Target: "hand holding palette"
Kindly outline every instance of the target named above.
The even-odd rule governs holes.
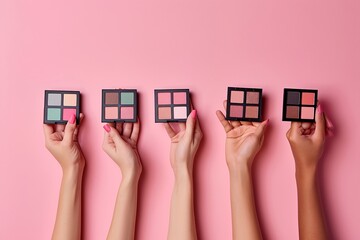
[[[190,98],[189,89],[162,89],[160,90],[154,90],[155,102],[155,122],[159,123],[160,122],[186,122],[187,118],[190,113]]]
[[[259,122],[261,121],[262,103],[262,89],[254,88],[244,88],[228,87],[227,101],[226,112],[226,119],[234,121],[242,121]]]
[[[138,107],[137,106],[137,90],[133,89],[102,89],[102,122],[136,122],[137,120]]]
[[[80,107],[80,91],[65,91],[49,90],[45,90],[44,116],[44,124],[66,124],[67,122],[73,114],[76,116],[76,121],[79,125]]]
[[[284,88],[283,105],[283,121],[309,122],[315,122],[315,112],[317,104],[317,100],[318,90],[302,89],[294,89]]]

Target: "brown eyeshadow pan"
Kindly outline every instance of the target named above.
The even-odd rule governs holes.
[[[310,89],[297,89],[285,88],[283,98],[283,121],[311,122],[315,122],[315,113],[317,102],[318,90]]]
[[[232,87],[228,87],[227,97],[226,118],[227,120],[236,121],[244,121],[259,122],[261,121],[262,101],[262,89],[256,88],[246,88]]]

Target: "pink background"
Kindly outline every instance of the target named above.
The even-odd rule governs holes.
[[[119,170],[101,149],[103,131],[100,116],[102,88],[137,88],[140,93],[140,115],[142,122],[141,141],[139,145],[144,171],[141,179],[137,231],[137,239],[166,239],[173,178],[168,156],[169,140],[162,126],[154,123],[153,88],[190,88],[205,136],[197,158],[195,171],[196,213],[199,238],[208,240],[231,239],[231,227],[228,173],[224,158],[224,133],[215,116],[215,111],[222,108],[227,86],[262,87],[265,95],[265,116],[271,119],[263,149],[256,160],[254,171],[256,199],[263,234],[266,239],[297,239],[297,206],[293,158],[284,135],[290,124],[281,120],[283,87],[318,88],[320,99],[336,128],[335,137],[328,141],[320,173],[320,182],[328,223],[334,239],[360,239],[359,141],[355,134],[359,134],[360,26],[360,4],[358,0],[246,1],[188,1],[143,0],[137,1],[36,1],[6,0],[0,2],[0,107],[1,111],[0,204],[0,239],[50,239],[56,212],[61,173],[59,165],[45,149],[42,129],[44,89],[80,90],[82,94],[82,111],[87,116],[82,127],[81,143],[87,158],[86,172],[84,178],[84,202],[83,239],[105,239],[111,219],[116,194],[121,177]]]

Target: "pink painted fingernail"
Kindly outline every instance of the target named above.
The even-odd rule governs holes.
[[[109,125],[107,124],[106,124],[102,127],[106,130],[105,131],[109,133],[111,129]]]
[[[321,104],[318,104],[317,108],[317,112],[318,114],[322,114],[323,111],[322,110]]]
[[[196,110],[193,110],[190,115],[191,115],[191,117],[195,119],[197,114]]]
[[[74,124],[75,123],[76,117],[74,114],[72,114],[69,119],[70,120],[68,120],[70,124]]]

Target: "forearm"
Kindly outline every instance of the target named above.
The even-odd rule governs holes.
[[[75,240],[81,238],[81,199],[83,167],[74,167],[74,168],[64,171],[61,186],[56,220],[53,232],[52,239],[54,240],[58,239],[63,240]]]
[[[230,169],[230,185],[231,199],[232,221],[233,240],[242,239],[262,239],[261,232],[257,216],[255,203],[253,189],[251,170],[249,167],[245,166],[243,167],[239,167],[235,169]]]
[[[139,179],[136,177],[129,178],[123,178],[118,191],[114,212],[111,225],[108,234],[107,239],[113,239],[130,240],[134,239],[135,233],[136,218],[137,206],[138,184]]]
[[[300,239],[311,239],[318,240],[327,239],[326,229],[320,201],[320,198],[317,187],[316,174],[316,169],[306,170],[302,170],[301,168],[297,168],[296,175],[297,186],[298,196],[298,206],[299,228],[299,233]]]
[[[175,174],[175,180],[174,187],[171,200],[170,219],[169,225],[168,240],[184,240],[182,239],[192,240],[197,239],[195,219],[194,208],[193,185],[193,180],[192,173],[188,170],[183,170]]]

